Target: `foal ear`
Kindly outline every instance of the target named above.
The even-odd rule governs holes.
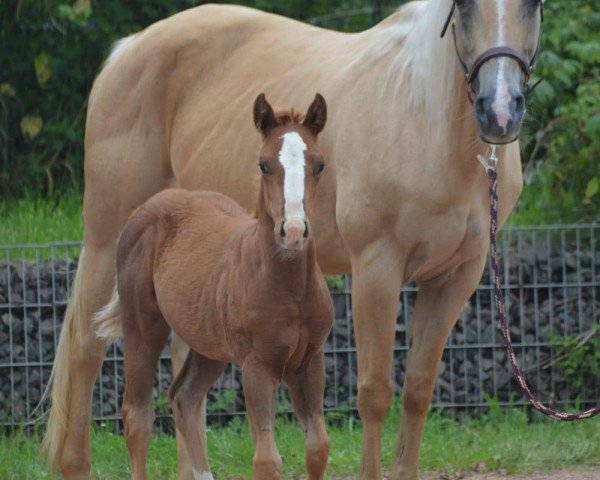
[[[254,104],[253,115],[255,125],[258,131],[264,135],[268,130],[277,126],[277,121],[273,109],[266,99],[265,94],[261,93],[256,99]]]
[[[317,93],[313,101],[308,110],[302,125],[308,128],[316,134],[319,134],[323,129],[327,120],[327,106],[324,98],[321,94]]]

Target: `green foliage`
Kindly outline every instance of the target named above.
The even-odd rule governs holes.
[[[600,376],[600,324],[595,324],[590,331],[583,335],[576,337],[569,336],[558,339],[560,345],[557,350],[556,357],[554,361],[555,365],[562,368],[564,375],[564,380],[569,383],[576,389],[581,389],[585,380]]]
[[[152,403],[152,407],[155,411],[157,415],[167,415],[171,413],[171,409],[167,395],[160,395],[159,397],[153,398]]]
[[[343,292],[345,290],[344,275],[331,275],[325,277],[326,282],[328,286],[331,291],[339,292]]]
[[[529,108],[530,112],[524,127],[524,159],[527,163],[525,174],[526,183],[514,223],[550,223],[574,221],[592,221],[600,219],[600,43],[598,35],[600,28],[600,13],[591,0],[577,2],[576,8],[571,0],[554,0],[546,2],[541,52],[536,75],[544,79],[530,100]]]
[[[225,389],[220,392],[216,395],[214,399],[207,403],[206,411],[210,413],[223,412],[227,412],[237,399],[237,392],[232,389]]]
[[[0,4],[0,124],[0,192],[4,198],[21,198],[25,195],[41,198],[71,190],[83,192],[83,141],[87,97],[98,69],[114,41],[181,10],[205,2],[201,0],[69,0],[3,0]],[[531,99],[523,137],[526,185],[513,223],[546,223],[597,220],[600,212],[600,53],[600,13],[591,0],[583,0],[574,7],[572,0],[553,0],[546,3],[542,45],[537,74],[545,79]],[[357,31],[368,26],[403,0],[228,0],[221,3],[240,3],[304,20],[317,19],[320,26]],[[349,16],[344,13],[357,10],[363,13]]]
[[[83,144],[87,96],[100,66],[114,41],[184,9],[207,2],[200,0],[134,0],[125,2],[120,0],[44,0],[1,0],[0,5],[0,156],[0,194],[6,198],[21,198],[27,191],[31,195],[39,196],[74,189],[80,193],[83,189]],[[379,5],[390,2],[362,0],[323,0],[311,2],[304,0],[228,0],[220,3],[240,3],[304,20],[327,13],[344,10],[367,4]]]

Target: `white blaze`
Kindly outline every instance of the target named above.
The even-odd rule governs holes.
[[[303,201],[304,197],[305,163],[304,153],[307,149],[306,145],[299,134],[295,132],[285,133],[282,137],[283,141],[279,155],[279,160],[284,169],[284,195],[285,205],[284,209],[286,226],[304,228],[305,216]]]
[[[511,98],[505,76],[505,69],[507,58],[500,57],[498,60],[498,70],[497,74],[495,94],[493,102],[491,106],[497,118],[498,124],[505,132],[510,118],[510,112],[509,107]],[[498,31],[497,46],[505,46],[505,0],[496,0],[497,6],[498,21],[497,30]]]

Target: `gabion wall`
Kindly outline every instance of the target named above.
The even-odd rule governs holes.
[[[565,376],[563,364],[556,360],[557,347],[565,336],[587,338],[600,322],[600,225],[508,229],[503,232],[500,250],[504,273],[503,279],[511,332],[518,358],[533,389],[543,401],[558,407],[587,407],[596,405],[600,397],[600,376],[597,368],[585,373],[583,380]],[[0,248],[0,412],[0,426],[20,425],[39,416],[39,411],[32,414],[47,384],[80,248],[79,243]],[[495,313],[489,273],[487,269],[478,288],[467,304],[447,343],[436,384],[433,404],[458,417],[485,409],[491,396],[501,404],[527,404],[512,376]],[[327,388],[324,405],[328,411],[350,411],[356,409],[356,351],[352,327],[351,300],[351,277],[337,279],[332,289],[336,318],[326,349]],[[123,382],[122,349],[119,343],[110,348],[95,388],[93,412],[95,420],[118,420]],[[232,366],[211,391],[209,413],[214,420],[245,413],[239,371]],[[400,394],[407,354],[407,331],[416,293],[414,285],[404,289],[399,303],[394,358],[395,393]],[[157,372],[155,386],[155,407],[161,417],[168,418],[169,410],[164,395],[172,377],[168,351],[164,352]],[[286,394],[281,392],[281,410],[290,408]]]

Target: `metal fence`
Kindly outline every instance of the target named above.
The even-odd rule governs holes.
[[[578,338],[583,345],[576,352],[592,355],[591,347],[600,333],[600,254],[599,249],[600,225],[507,228],[501,233],[500,252],[502,257],[504,289],[515,350],[528,379],[543,401],[559,407],[596,405],[600,396],[599,366],[590,360],[574,371],[565,368],[570,359],[558,354],[566,338]],[[76,243],[0,247],[0,410],[0,425],[10,426],[22,424],[29,419],[47,384],[71,283],[75,273],[80,244]],[[493,305],[491,280],[487,269],[478,288],[466,306],[447,343],[434,393],[433,405],[456,417],[485,409],[489,403],[488,397],[496,398],[500,405],[526,403],[512,377]],[[324,408],[329,411],[353,411],[356,407],[356,351],[352,328],[351,297],[351,277],[333,278],[331,287],[336,316],[333,329],[326,346],[327,385]],[[110,348],[95,388],[92,414],[96,420],[119,420],[123,381],[122,346],[118,343]],[[209,414],[213,420],[245,413],[239,370],[232,366],[210,392]],[[410,285],[403,290],[399,304],[394,352],[394,382],[396,395],[401,390],[408,348],[407,334],[417,289]],[[154,393],[158,416],[167,419],[169,414],[165,393],[172,377],[168,351],[164,352],[157,370]],[[280,399],[280,409],[290,408],[284,391]]]

